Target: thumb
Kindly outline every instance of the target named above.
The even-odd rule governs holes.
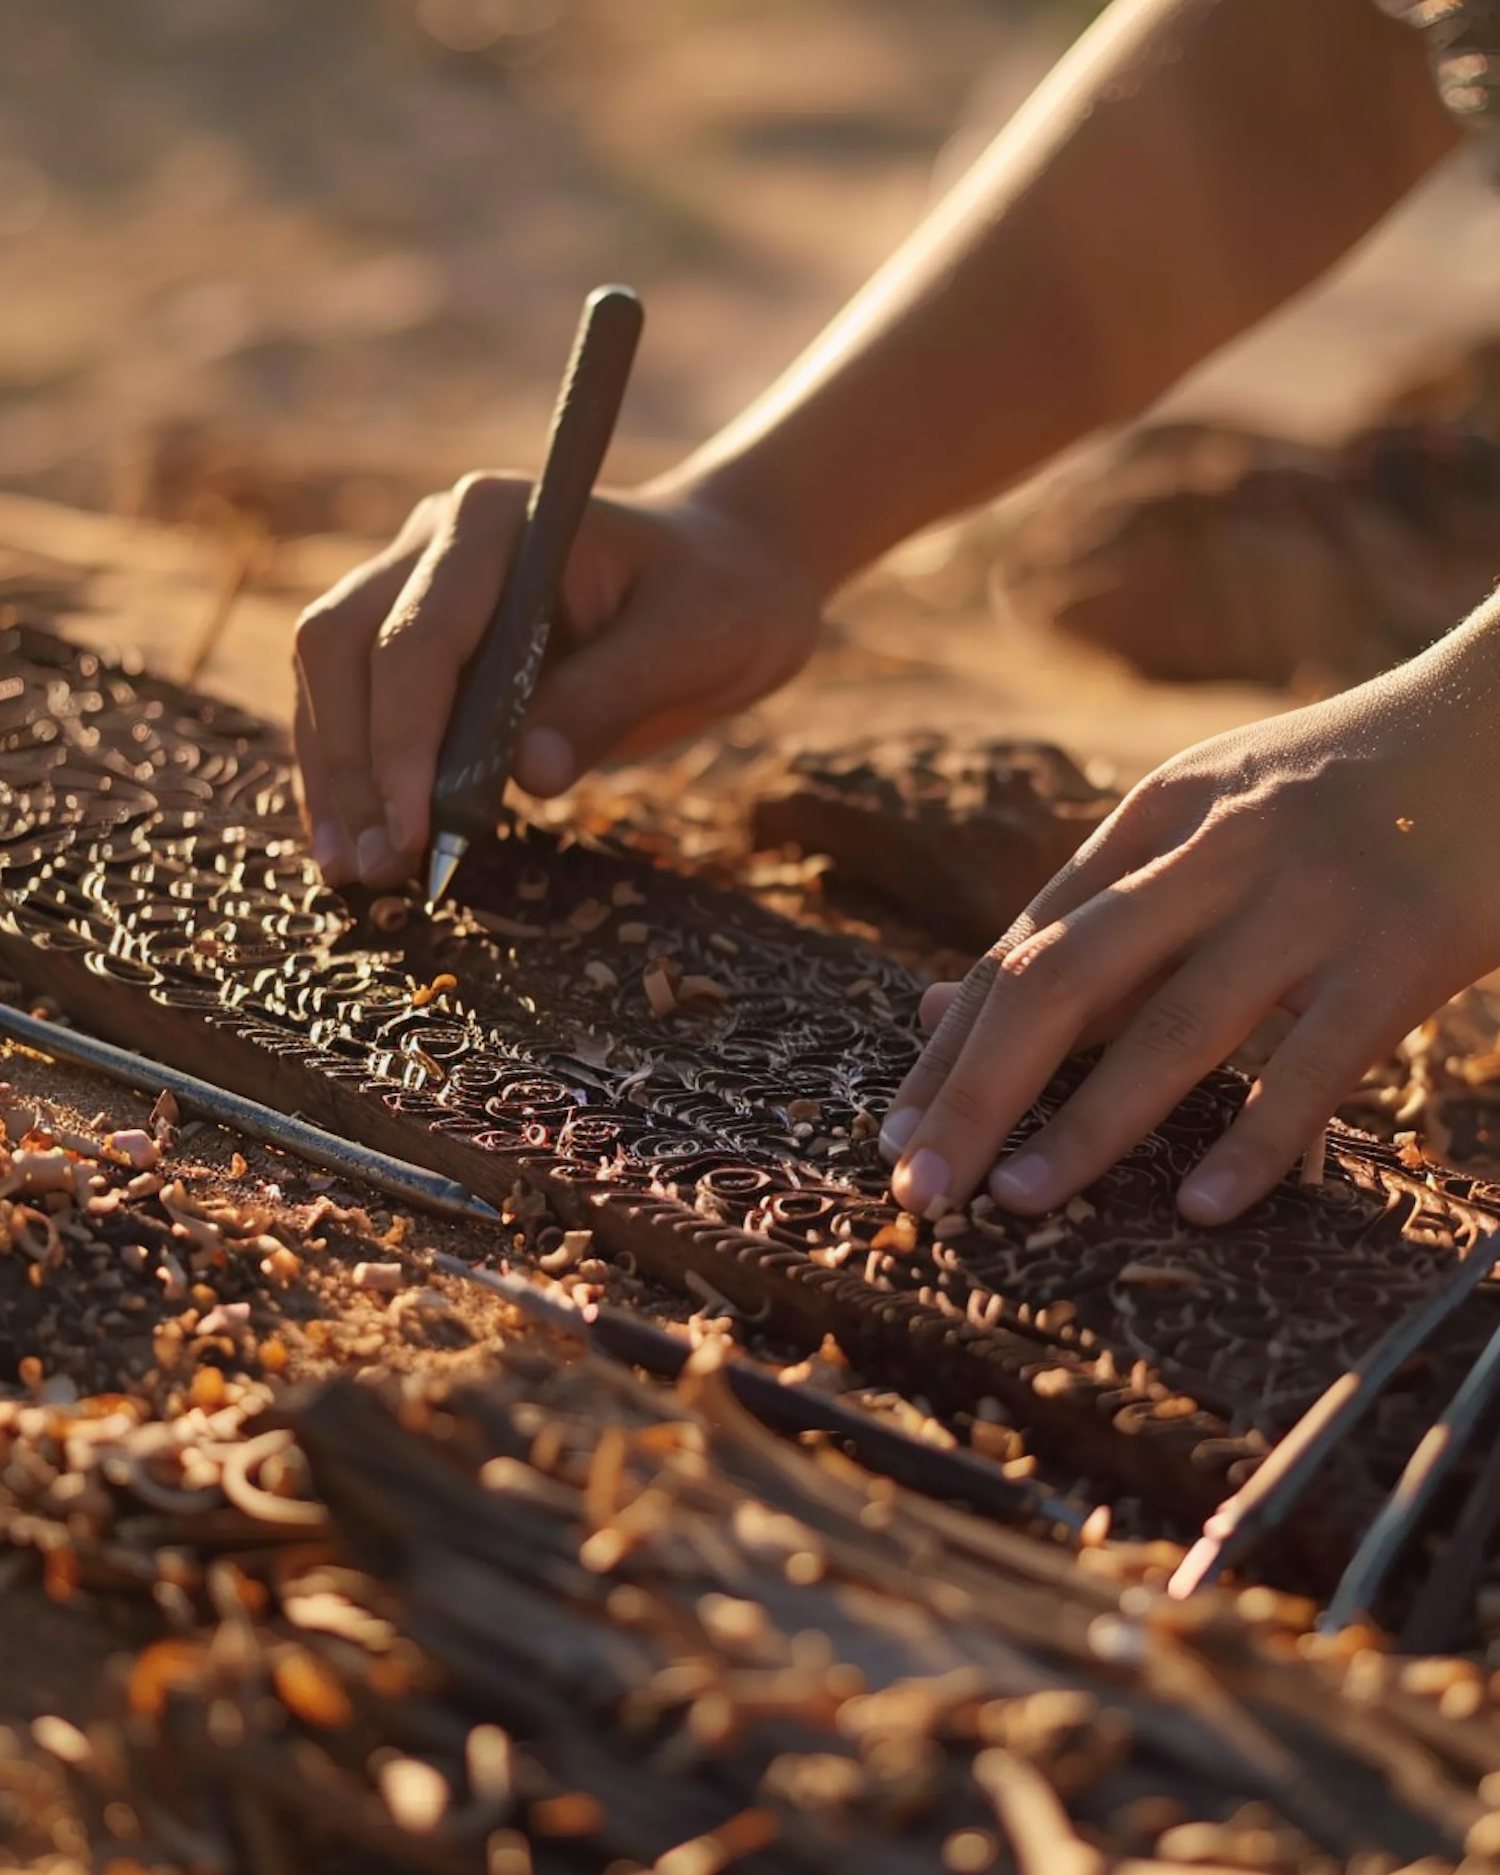
[[[662,745],[701,727],[733,705],[732,685],[735,663],[726,632],[707,617],[692,617],[686,608],[665,606],[658,595],[633,598],[610,627],[578,646],[542,673],[516,752],[514,777],[526,791],[545,798],[562,792],[588,770],[613,753]]]

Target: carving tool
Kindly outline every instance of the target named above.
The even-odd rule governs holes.
[[[499,1222],[499,1212],[455,1181],[335,1135],[308,1122],[139,1055],[0,1003],[0,1033],[47,1055],[95,1071],[142,1093],[170,1092],[183,1108],[255,1139],[273,1145],[306,1162],[363,1181],[412,1206],[441,1215],[487,1223]]]
[[[1093,1510],[1032,1481],[1008,1479],[994,1466],[965,1452],[929,1445],[802,1382],[791,1382],[743,1356],[736,1356],[725,1365],[726,1380],[742,1406],[771,1429],[796,1437],[814,1431],[835,1437],[866,1467],[928,1497],[964,1503],[978,1515],[1009,1524],[1036,1520],[1058,1527],[1075,1546]],[[435,1252],[429,1267],[487,1288],[547,1327],[581,1339],[589,1348],[622,1363],[674,1381],[681,1375],[693,1351],[686,1340],[622,1310],[595,1304],[584,1310],[557,1290],[547,1290],[514,1271],[476,1267],[451,1254]]]
[[[516,742],[540,669],[566,563],[614,429],[643,322],[641,303],[626,286],[603,286],[588,296],[557,402],[542,472],[534,485],[506,581],[482,642],[462,675],[439,758],[432,796],[432,840],[427,893],[430,906],[442,900],[470,843],[494,831]]]

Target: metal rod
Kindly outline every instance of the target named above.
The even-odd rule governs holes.
[[[1422,1347],[1493,1270],[1500,1255],[1500,1235],[1490,1233],[1476,1243],[1440,1287],[1401,1317],[1359,1361],[1326,1390],[1239,1491],[1219,1506],[1167,1586],[1173,1598],[1186,1598],[1243,1557],[1253,1545],[1289,1515],[1336,1444],[1361,1420],[1405,1360]]]
[[[499,1212],[453,1180],[352,1141],[199,1078],[0,1002],[0,1033],[51,1056],[97,1072],[143,1093],[166,1090],[185,1108],[254,1139],[271,1144],[304,1161],[367,1183],[414,1207],[445,1216],[488,1223],[499,1222]]]
[[[1091,1510],[1028,1481],[1009,1480],[992,1465],[969,1454],[928,1445],[801,1382],[787,1382],[746,1357],[730,1361],[725,1375],[740,1404],[770,1428],[790,1435],[823,1431],[847,1443],[860,1463],[923,1495],[966,1505],[976,1513],[1010,1525],[1032,1520],[1060,1526],[1075,1544]],[[460,1258],[439,1251],[429,1259],[432,1268],[486,1287],[549,1327],[581,1338],[590,1348],[665,1379],[677,1379],[693,1351],[684,1339],[620,1310],[598,1305],[585,1309],[513,1272],[474,1267]]]
[[[1427,1654],[1457,1651],[1455,1635],[1461,1611],[1472,1606],[1474,1595],[1491,1560],[1491,1537],[1500,1521],[1500,1439],[1492,1443],[1458,1518],[1438,1560],[1421,1589],[1397,1641],[1397,1650],[1404,1654]]]
[[[1436,1489],[1473,1436],[1478,1422],[1500,1387],[1500,1330],[1495,1331],[1447,1408],[1421,1439],[1395,1487],[1347,1566],[1318,1625],[1324,1632],[1336,1632],[1367,1616],[1385,1578],[1413,1532]]]

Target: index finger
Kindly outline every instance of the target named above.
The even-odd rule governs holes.
[[[993,990],[1002,959],[1048,925],[1073,914],[1141,862],[1148,852],[1143,831],[1132,832],[1118,814],[1111,816],[1048,883],[993,948],[974,964],[965,978],[940,1000],[931,990],[924,999],[924,1015],[930,1007],[935,1017],[928,1043],[899,1088],[880,1131],[879,1147],[888,1164],[896,1164],[913,1136],[921,1118],[953,1070],[969,1034]]]
[[[404,861],[416,860],[428,837],[432,789],[439,753],[463,667],[478,645],[500,597],[514,534],[524,506],[525,484],[495,477],[471,476],[459,483],[447,514],[395,600],[381,628],[370,659],[369,732],[371,766],[393,844]]]
[[[1113,1005],[1218,919],[1234,882],[1205,880],[1198,865],[1178,862],[1121,880],[995,961],[987,991],[952,1064],[917,1122],[892,1176],[892,1191],[904,1208],[924,1213],[966,1200],[989,1170],[1007,1137],[1095,1014]]]
[[[383,823],[383,810],[369,773],[366,711],[369,658],[382,621],[417,560],[417,549],[403,544],[404,536],[358,568],[304,612],[296,627],[294,664],[297,696],[294,743],[313,856],[331,884],[347,883],[361,870],[356,856],[361,838]]]

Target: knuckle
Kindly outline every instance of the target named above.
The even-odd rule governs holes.
[[[1198,806],[1200,791],[1195,781],[1167,766],[1147,775],[1129,791],[1112,818],[1121,823],[1131,822],[1158,826],[1180,815],[1185,805]]]
[[[412,538],[431,533],[446,517],[452,496],[450,491],[442,490],[428,493],[418,501],[412,510],[402,530],[403,537]]]
[[[1134,817],[1149,817],[1159,812],[1178,792],[1180,784],[1168,770],[1158,769],[1140,780],[1127,792],[1117,811]]]
[[[940,1027],[928,1041],[917,1064],[916,1074],[928,1085],[935,1085],[944,1081],[956,1068],[961,1046],[948,1038]]]
[[[293,630],[294,657],[305,666],[319,666],[336,650],[345,630],[340,606],[325,600],[320,600],[307,607],[298,618]]]
[[[967,1131],[983,1126],[988,1121],[990,1104],[987,1089],[970,1081],[955,1077],[946,1082],[933,1101],[930,1111],[941,1122],[951,1122],[956,1126]]]
[[[1343,1091],[1347,1075],[1344,1065],[1323,1051],[1298,1050],[1294,1052],[1284,1051],[1268,1068],[1262,1078],[1276,1096],[1285,1095],[1309,1106],[1317,1106],[1325,1117],[1333,1108]]]
[[[1009,985],[1005,993],[1011,997],[1022,995],[1029,1000],[1040,998],[1055,1008],[1070,1009],[1082,1005],[1087,995],[1088,970],[1063,927],[1055,926],[1011,951],[1005,959],[1001,979]]]
[[[1179,1057],[1194,1051],[1204,1042],[1207,1026],[1202,1010],[1189,1002],[1179,998],[1163,998],[1154,1001],[1145,1008],[1132,1026],[1129,1042],[1132,1047],[1150,1056]]]
[[[411,509],[382,558],[386,559],[419,551],[445,526],[452,500],[452,489],[447,489],[426,494]]]
[[[921,996],[918,1012],[919,1020],[924,1029],[931,1033],[935,1031],[959,994],[960,985],[952,982],[939,982],[928,986]]]
[[[519,507],[519,487],[513,479],[487,471],[475,471],[462,476],[454,486],[448,505],[448,525],[454,533],[470,525],[492,526],[508,518]]]

